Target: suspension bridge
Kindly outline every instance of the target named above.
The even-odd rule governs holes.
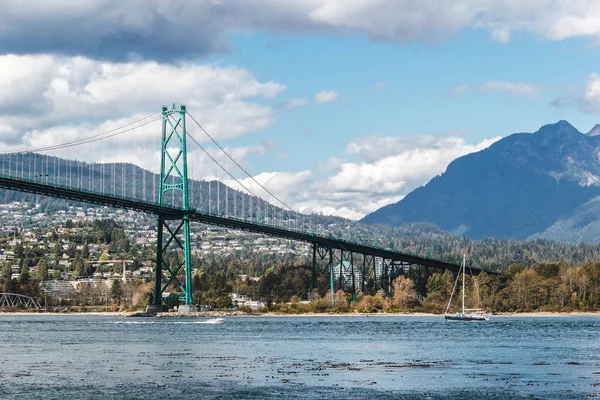
[[[390,295],[392,288],[392,280],[409,266],[416,265],[457,272],[461,267],[457,264],[428,258],[335,237],[316,228],[309,217],[296,212],[260,183],[250,174],[223,148],[211,136],[183,106],[172,107],[114,128],[82,138],[47,146],[41,146],[0,154],[0,188],[152,214],[157,218],[156,266],[154,273],[154,299],[150,311],[162,310],[163,294],[174,285],[183,295],[178,299],[184,303],[182,310],[193,310],[190,238],[190,223],[194,222],[308,243],[312,246],[312,268],[311,291],[316,288],[317,278],[328,277],[332,303],[336,289],[343,288],[355,294],[357,290],[383,290]],[[194,160],[188,160],[188,139],[192,142],[241,188],[233,189],[217,181],[200,182],[188,179],[190,163],[195,176],[199,173],[193,170]],[[133,164],[104,161],[94,162],[74,160],[74,155],[88,159],[111,159],[98,154],[104,151],[110,154],[127,145],[140,148],[143,159],[160,156],[160,174],[155,174]],[[186,125],[189,116],[195,127],[205,134],[227,159],[243,172],[254,187],[258,187],[269,200],[264,200],[220,163],[190,132]],[[160,153],[148,149],[149,138],[155,137],[149,127],[161,120],[162,131]],[[169,265],[165,260],[165,254],[176,251],[182,258],[178,265]],[[477,268],[471,268],[474,275],[482,271]]]

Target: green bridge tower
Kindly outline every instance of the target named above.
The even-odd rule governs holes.
[[[183,301],[184,305],[179,306],[179,311],[196,311],[197,307],[193,305],[192,292],[192,286],[190,240],[188,184],[186,135],[186,108],[182,104],[179,109],[174,106],[170,109],[163,107],[162,113],[161,169],[160,176],[158,205],[163,206],[175,207],[183,211],[178,215],[167,214],[158,216],[156,262],[154,278],[154,293],[153,304],[147,308],[147,312],[154,312],[163,310],[163,295],[169,287],[175,286],[177,292],[184,293],[173,300]],[[182,272],[184,276],[183,283],[181,277]],[[172,256],[177,253],[177,257]]]

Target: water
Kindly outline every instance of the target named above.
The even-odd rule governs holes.
[[[324,399],[458,399],[503,398],[574,399],[600,397],[600,317],[496,317],[486,323],[448,323],[441,317],[344,316],[320,317],[228,317],[223,324],[202,324],[202,319],[142,319],[102,316],[0,315],[0,399],[171,399]]]

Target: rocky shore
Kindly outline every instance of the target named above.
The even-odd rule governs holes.
[[[200,317],[217,318],[237,316],[248,316],[253,315],[240,311],[204,311],[200,312],[159,312],[155,314],[149,313],[135,313],[127,316],[130,317],[148,317],[171,318],[181,318]]]

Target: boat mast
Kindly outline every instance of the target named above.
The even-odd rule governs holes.
[[[465,255],[463,255],[463,259],[462,266],[463,273],[462,296],[462,312],[463,316],[465,312],[465,271],[466,273],[465,264],[466,264],[465,259]]]

